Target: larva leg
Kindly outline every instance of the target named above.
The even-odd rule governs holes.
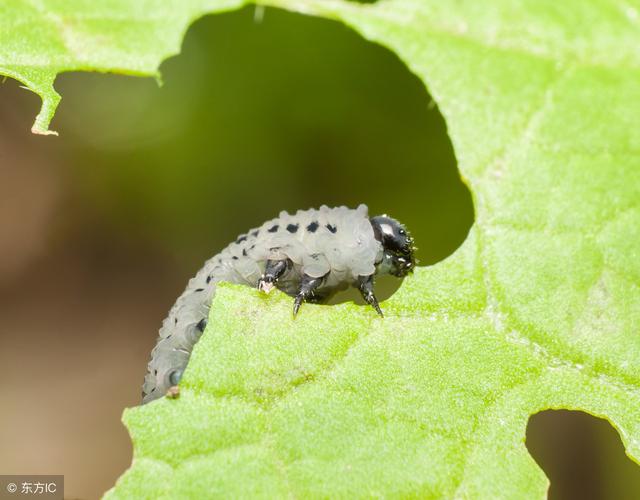
[[[303,301],[310,299],[314,296],[314,290],[320,286],[324,282],[324,277],[313,277],[303,274],[298,291],[297,295],[295,296],[293,310],[293,315],[296,315]]]
[[[374,279],[373,274],[369,276],[360,276],[358,280],[358,287],[365,301],[374,308],[382,318],[384,316],[376,298],[373,290],[374,286]]]
[[[283,260],[267,260],[265,270],[258,282],[257,288],[265,293],[269,293],[273,288],[280,277],[290,268],[292,264],[288,258]]]
[[[169,380],[171,384],[171,388],[177,386],[181,379],[183,374],[184,369],[176,369],[171,372],[169,376]]]

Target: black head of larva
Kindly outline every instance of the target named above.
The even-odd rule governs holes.
[[[384,254],[383,260],[380,264],[386,267],[383,271],[398,277],[403,277],[412,272],[415,266],[414,249],[413,240],[406,228],[398,221],[385,215],[372,217],[370,220],[374,233],[375,238],[382,243]]]

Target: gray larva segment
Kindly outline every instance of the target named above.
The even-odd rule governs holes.
[[[207,318],[217,283],[223,281],[256,287],[268,260],[290,259],[293,264],[292,268],[278,280],[277,287],[289,295],[295,296],[303,272],[312,277],[325,277],[322,286],[316,290],[316,297],[324,301],[336,292],[356,283],[359,276],[370,276],[376,271],[375,265],[382,259],[383,247],[375,237],[365,204],[355,209],[345,207],[312,209],[289,214],[283,211],[279,216],[240,236],[217,255],[207,261],[202,269],[189,282],[187,287],[171,309],[160,330],[158,340],[152,352],[143,386],[143,403],[162,397],[173,384],[170,376],[175,372],[181,374],[186,367],[193,347],[202,334],[202,320]]]

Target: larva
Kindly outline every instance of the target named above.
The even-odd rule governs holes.
[[[355,209],[322,206],[318,209],[301,210],[292,215],[284,211],[277,217],[241,235],[217,255],[209,259],[188,285],[171,309],[160,330],[158,340],[152,352],[143,386],[143,404],[161,397],[172,387],[177,385],[188,362],[193,347],[204,331],[207,321],[209,308],[218,283],[224,281],[256,287],[266,293],[276,287],[294,298],[293,314],[297,313],[302,302],[324,302],[338,291],[351,286],[357,287],[367,302],[382,316],[373,288],[375,275],[389,274],[402,278],[412,271],[415,265],[413,240],[403,225],[386,215],[369,218],[367,206],[362,204]]]

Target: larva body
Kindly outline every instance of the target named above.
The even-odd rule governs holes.
[[[385,216],[370,219],[365,204],[355,209],[344,207],[301,210],[292,215],[282,211],[279,216],[241,235],[221,252],[207,261],[172,307],[160,330],[158,340],[152,352],[143,387],[143,404],[165,395],[168,389],[178,383],[187,364],[193,347],[204,331],[211,302],[215,294],[217,283],[223,281],[257,287],[267,292],[274,286],[295,298],[294,314],[302,301],[322,302],[351,285],[358,286],[366,300],[380,312],[373,290],[373,275],[387,273],[402,277],[413,269],[412,241],[400,223]]]

